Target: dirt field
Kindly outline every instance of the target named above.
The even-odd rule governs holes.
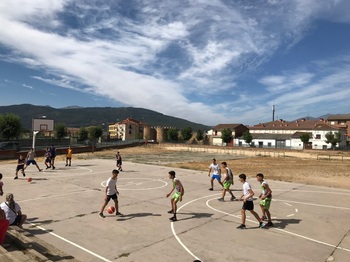
[[[300,153],[300,157],[280,157],[276,158],[272,157],[251,156],[236,156],[224,154],[213,154],[197,152],[178,152],[165,149],[161,147],[148,145],[147,147],[139,147],[120,149],[123,161],[159,165],[182,168],[207,171],[212,158],[216,158],[219,162],[226,161],[236,175],[243,173],[249,176],[254,176],[261,171],[269,180],[275,180],[301,183],[311,185],[319,185],[340,188],[350,189],[350,161],[330,160],[318,160],[308,158],[308,154],[316,154],[316,152],[306,153]],[[73,156],[79,158],[92,158],[97,157],[106,159],[114,158],[116,150],[105,151],[92,153],[86,153]],[[327,154],[337,154],[337,152],[330,152]]]

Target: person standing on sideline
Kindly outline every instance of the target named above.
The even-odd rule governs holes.
[[[69,146],[67,151],[66,158],[66,165],[64,166],[69,166],[67,165],[71,166],[72,152],[72,150],[70,146]]]
[[[54,162],[55,164],[56,151],[55,147],[52,145],[51,145],[50,149],[51,165],[52,169],[55,169]]]
[[[224,198],[227,191],[231,196],[231,201],[234,201],[236,198],[233,194],[230,189],[230,187],[233,183],[233,175],[231,169],[228,167],[226,162],[222,162],[221,164],[223,168],[225,171],[225,177],[223,181],[222,197],[217,200],[223,202],[224,202]]]
[[[44,156],[45,157],[45,161],[44,164],[46,165],[46,169],[52,168],[51,167],[51,156],[49,148],[46,148]]]
[[[122,158],[119,151],[118,151],[116,155],[116,166],[118,167],[118,171],[123,171],[122,168]]]
[[[259,222],[259,227],[262,228],[265,226],[261,219],[260,219],[258,215],[254,210],[254,206],[253,199],[254,193],[250,185],[246,180],[246,175],[244,174],[240,174],[239,176],[239,180],[243,185],[243,193],[241,197],[239,199],[244,201],[241,211],[242,220],[242,224],[236,228],[239,229],[246,229],[245,223],[246,219],[246,210],[249,210]]]
[[[167,199],[175,189],[175,192],[171,199],[171,205],[172,209],[169,211],[168,212],[169,214],[173,214],[173,217],[170,218],[171,221],[177,221],[176,212],[177,214],[177,202],[180,201],[181,203],[184,193],[184,189],[182,184],[179,179],[178,179],[175,177],[176,175],[175,171],[170,171],[168,172],[169,176],[169,179],[171,179],[173,183],[173,187],[171,191],[166,195]]]
[[[208,177],[210,177],[211,171],[212,173],[210,180],[211,186],[209,189],[211,191],[213,191],[213,182],[215,178],[222,187],[223,187],[223,183],[221,181],[221,170],[219,164],[217,163],[215,158],[214,158],[212,163],[210,164],[208,173]]]
[[[258,182],[260,182],[261,186],[262,192],[259,197],[261,200],[259,204],[262,211],[262,215],[261,220],[268,220],[268,223],[265,225],[268,226],[273,226],[272,220],[271,219],[271,215],[269,210],[272,198],[272,191],[270,188],[268,184],[264,179],[264,175],[262,173],[258,173],[256,176]]]
[[[101,218],[105,218],[105,215],[104,217],[103,212],[109,201],[112,199],[114,200],[115,206],[116,215],[122,215],[119,211],[118,201],[118,197],[119,193],[117,189],[116,182],[117,184],[117,179],[119,172],[119,171],[115,169],[112,171],[112,175],[106,182],[105,195],[104,204],[103,204],[99,214],[100,219]]]
[[[0,206],[1,209],[4,210],[6,218],[9,222],[10,225],[15,225],[21,228],[27,217],[25,214],[22,214],[19,204],[14,201],[14,197],[12,193],[8,193],[6,196],[6,202],[1,203]]]
[[[24,168],[25,162],[26,160],[24,159],[22,154],[20,154],[18,159],[17,161],[17,165],[16,169],[15,178],[13,179],[18,179],[18,171],[21,170],[23,177],[25,177]]]
[[[2,173],[0,173],[0,196],[2,196],[4,192],[3,191],[3,187],[4,183],[1,181],[3,177]]]
[[[40,169],[37,163],[34,158],[35,158],[35,153],[33,148],[31,148],[27,155],[26,159],[25,163],[26,161],[25,167],[24,165],[24,170],[31,164],[35,165],[39,171],[40,172],[43,170],[41,169]]]
[[[6,219],[6,216],[4,211],[0,208],[0,244],[1,246],[4,242],[8,227],[9,227],[9,220]]]

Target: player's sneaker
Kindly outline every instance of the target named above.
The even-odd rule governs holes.
[[[174,213],[173,210],[170,210],[166,213],[173,214]]]
[[[122,213],[118,212],[116,212],[116,216],[122,216]]]
[[[27,174],[23,173],[23,177],[27,176],[25,175]]]
[[[104,213],[99,213],[99,217],[101,218],[105,218],[106,217],[102,214]]]
[[[243,224],[241,224],[241,225],[236,228],[238,229],[246,229],[246,226]]]
[[[14,179],[18,179],[17,175],[15,178],[14,176]]]
[[[168,219],[173,222],[177,221],[177,218],[174,216]]]
[[[231,201],[235,201],[236,199],[236,197],[234,195],[232,198],[231,196]]]
[[[218,201],[223,202],[224,202],[224,199],[223,198],[219,198]]]
[[[43,169],[39,169],[39,172],[43,171]]]
[[[209,188],[209,191],[213,191],[213,188]]]
[[[259,228],[263,228],[267,225],[262,222],[259,223]]]

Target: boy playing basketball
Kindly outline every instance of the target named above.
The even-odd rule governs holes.
[[[106,185],[105,192],[105,196],[104,203],[99,214],[100,219],[101,218],[105,218],[105,215],[104,217],[103,212],[109,201],[112,199],[114,200],[115,206],[116,215],[123,215],[119,212],[118,207],[118,197],[119,193],[117,189],[116,182],[117,184],[117,177],[119,173],[119,171],[114,169],[112,172],[112,176],[107,180]]]
[[[240,174],[239,177],[240,182],[243,183],[243,194],[239,199],[244,201],[241,211],[242,220],[242,224],[236,228],[241,229],[246,229],[245,223],[246,217],[246,210],[249,210],[259,222],[259,227],[262,228],[265,226],[261,219],[259,217],[257,213],[253,210],[254,208],[253,198],[254,194],[253,190],[252,190],[250,185],[246,180],[246,175],[244,174]]]
[[[167,199],[175,189],[175,192],[171,199],[171,205],[172,209],[167,213],[173,214],[173,217],[170,218],[170,221],[177,221],[176,213],[177,211],[177,202],[180,201],[181,203],[184,193],[184,189],[180,180],[175,177],[175,171],[169,171],[169,179],[172,179],[173,185],[173,187],[171,191],[166,195]]]
[[[233,194],[230,189],[230,187],[233,183],[233,175],[231,169],[228,167],[226,162],[222,162],[221,164],[225,171],[224,170],[225,176],[223,182],[223,184],[222,197],[217,200],[223,202],[224,202],[224,198],[227,191],[231,196],[231,201],[234,201],[236,198]]]
[[[272,196],[272,191],[269,186],[267,182],[264,180],[264,176],[262,173],[258,173],[256,176],[258,182],[260,182],[261,186],[262,192],[259,197],[261,199],[260,204],[259,202],[262,211],[262,215],[261,220],[265,220],[267,218],[268,220],[268,224],[267,222],[266,226],[273,226],[273,224],[271,220],[271,215],[269,210],[271,202]]]

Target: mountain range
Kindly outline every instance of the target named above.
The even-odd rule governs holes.
[[[28,130],[32,130],[32,119],[46,117],[46,119],[53,119],[55,123],[63,123],[68,127],[76,127],[76,128],[92,126],[103,126],[107,128],[108,124],[119,122],[127,118],[132,118],[136,120],[144,122],[151,126],[155,126],[172,127],[180,129],[191,127],[193,131],[201,130],[205,131],[210,129],[211,127],[197,123],[192,122],[182,119],[166,115],[148,109],[129,107],[91,107],[83,108],[85,107],[72,106],[58,109],[47,106],[39,106],[28,104],[19,104],[21,105],[0,106],[0,114],[12,113],[20,117],[23,128]]]

